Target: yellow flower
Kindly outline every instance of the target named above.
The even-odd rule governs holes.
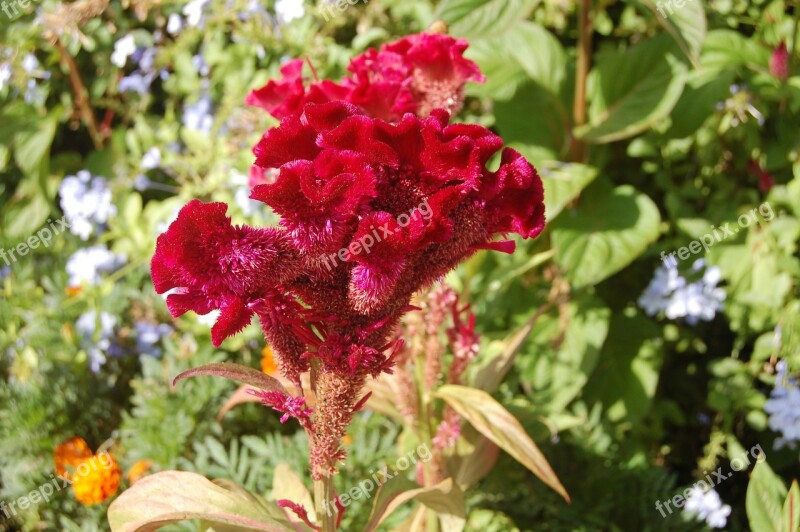
[[[276,362],[271,348],[267,345],[262,351],[262,357],[261,364],[262,372],[268,375],[272,375],[278,370],[278,366]]]
[[[133,485],[137,481],[148,473],[152,465],[152,460],[139,460],[130,468],[127,474],[128,484]]]
[[[87,506],[103,502],[115,494],[119,488],[122,472],[114,457],[105,451],[84,461],[78,465],[73,476],[72,486],[77,500]]]

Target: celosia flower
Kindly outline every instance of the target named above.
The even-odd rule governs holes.
[[[455,114],[462,108],[464,84],[469,81],[483,82],[484,78],[476,64],[462,56],[468,45],[465,40],[457,40],[447,35],[422,33],[406,37],[396,42],[384,46],[379,50],[371,49],[353,59],[348,68],[352,75],[337,83],[327,80],[315,82],[306,87],[302,76],[303,62],[300,58],[288,63],[281,68],[282,80],[268,82],[265,86],[250,93],[246,100],[247,104],[263,108],[279,119],[299,115],[307,103],[323,103],[335,100],[344,100],[359,106],[370,116],[390,121],[398,121],[407,112],[426,118],[434,109],[441,108]]]
[[[789,53],[785,43],[782,41],[778,47],[774,50],[769,62],[770,72],[773,76],[782,81],[788,80],[789,74]]]
[[[280,419],[281,423],[285,423],[290,417],[294,417],[302,422],[308,419],[313,410],[306,407],[304,397],[291,397],[281,392],[251,389],[247,391],[260,399],[264,405],[272,407],[274,410],[284,413]]]
[[[362,109],[342,101],[306,105],[301,115],[287,117],[280,126],[267,132],[255,149],[259,169],[276,171],[274,181],[254,187],[252,197],[269,205],[282,217],[280,230],[231,226],[223,204],[190,202],[158,242],[151,269],[157,292],[180,289],[167,298],[169,308],[175,317],[190,309],[203,314],[215,309],[223,310],[211,333],[215,344],[244,327],[255,313],[285,376],[300,387],[300,374],[309,370],[311,359],[319,359],[314,376],[316,401],[313,419],[302,398],[268,391],[259,396],[265,404],[300,420],[312,438],[311,458],[314,478],[332,474],[344,453],[340,443],[355,412],[365,401],[360,395],[367,377],[391,370],[393,359],[403,343],[396,341],[396,329],[401,316],[415,307],[408,305],[414,292],[431,284],[479,249],[513,250],[513,242],[493,240],[499,234],[514,232],[527,239],[537,236],[545,226],[542,183],[533,167],[519,153],[506,148],[495,172],[485,166],[502,147],[502,140],[481,125],[448,124],[449,113],[439,108],[423,119],[408,113],[396,124],[367,116]]]
[[[112,455],[105,453],[92,456],[77,466],[72,482],[72,487],[77,500],[86,506],[102,503],[116,493],[119,488],[122,472],[117,462]]]
[[[202,315],[220,308],[221,313],[212,330],[212,340],[217,346],[227,337],[241,331],[251,320],[253,312],[249,304],[261,298],[285,278],[287,268],[291,268],[294,255],[282,233],[273,229],[256,229],[244,226],[234,226],[226,215],[227,205],[220,203],[204,204],[195,199],[182,209],[177,219],[164,234],[159,237],[152,265],[152,276],[156,290],[160,293],[175,289],[179,291],[168,296],[167,304],[172,315],[178,317],[190,309]]]

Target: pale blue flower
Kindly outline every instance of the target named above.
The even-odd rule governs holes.
[[[69,257],[66,266],[66,270],[69,276],[69,286],[76,287],[84,284],[95,285],[101,282],[102,278],[102,274],[110,273],[118,269],[125,263],[126,259],[125,255],[115,255],[104,244],[98,244],[94,246],[79,249]]]
[[[111,60],[113,64],[120,68],[124,67],[128,58],[134,54],[136,50],[136,44],[133,35],[129,34],[117,41],[114,46],[114,50],[111,56]]]
[[[116,214],[116,208],[113,204],[111,191],[102,177],[94,176],[87,170],[83,170],[72,176],[66,176],[59,187],[60,205],[70,225],[70,231],[86,240],[94,233],[99,231],[107,222],[110,217]]]

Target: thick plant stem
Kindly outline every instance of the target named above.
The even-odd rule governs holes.
[[[574,129],[586,124],[586,111],[587,105],[586,88],[591,59],[592,41],[591,0],[581,0],[579,7],[578,32],[578,41],[573,113]],[[585,143],[573,137],[572,158],[574,162],[586,162],[588,158],[588,150]]]
[[[333,478],[329,476],[325,476],[320,480],[314,480],[314,490],[315,508],[321,532],[334,532],[336,529],[336,507],[333,500]]]

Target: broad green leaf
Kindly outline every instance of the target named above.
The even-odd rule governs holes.
[[[588,110],[588,124],[576,129],[575,134],[585,141],[595,143],[607,143],[631,137],[652,127],[667,116],[679,99],[684,87],[687,70],[686,64],[679,58],[680,52],[668,36],[662,35],[633,46],[625,51],[612,51],[599,54],[597,65],[590,74],[587,91],[590,102]]]
[[[145,477],[121,494],[109,507],[108,520],[112,532],[144,532],[156,530],[164,526],[186,520],[197,519],[223,527],[236,527],[241,530],[283,532],[297,530],[287,519],[283,511],[273,504],[222,487],[195,473],[176,471],[164,471]]]
[[[560,160],[570,145],[570,113],[561,98],[532,81],[528,81],[515,92],[514,97],[507,101],[496,101],[494,106],[496,127],[507,144],[523,153],[536,165],[545,160]]]
[[[562,216],[553,224],[552,237],[553,247],[557,250],[556,261],[566,272],[568,278],[576,288],[597,284],[627,266],[646,250],[659,236],[660,216],[658,208],[650,198],[628,185],[619,186],[613,190],[603,185],[589,189],[594,191],[590,199],[581,203],[570,216]]]
[[[796,479],[792,483],[791,487],[784,502],[782,514],[782,525],[781,532],[797,532],[800,528],[800,488]]]
[[[746,511],[751,530],[761,531],[773,531],[777,532],[781,531],[782,513],[782,505],[787,495],[787,491],[781,479],[775,474],[766,461],[756,463],[751,475],[746,494]]]
[[[41,195],[34,195],[28,200],[7,209],[3,214],[4,219],[4,226],[2,230],[7,237],[21,239],[19,243],[24,242],[45,226],[51,211],[51,207],[48,201]]]
[[[55,134],[56,126],[56,119],[53,117],[48,117],[39,121],[36,129],[23,130],[15,136],[14,161],[26,175],[33,175],[41,169],[41,164],[49,152]]]
[[[528,341],[517,360],[521,380],[530,388],[531,401],[547,412],[555,414],[561,413],[581,392],[598,363],[601,350],[609,330],[610,309],[600,300],[580,291],[572,295],[563,316],[560,309],[554,307],[537,319]]]
[[[497,401],[484,391],[469,387],[457,385],[445,385],[438,389],[434,395],[441,398],[462,416],[478,431],[510,455],[568,501],[569,496],[544,456],[525,431],[517,419]]]
[[[750,39],[735,31],[731,30],[720,29],[709,31],[703,47],[701,62],[703,69],[715,71],[744,66],[757,71],[767,69],[771,53],[769,49],[763,46],[754,39]]]
[[[467,93],[494,100],[494,102],[511,99],[519,88],[529,81],[528,75],[517,61],[515,55],[502,38],[473,40],[464,55],[478,64],[486,79],[482,84],[468,83],[465,88]]]
[[[618,314],[612,316],[609,335],[604,344],[598,364],[585,389],[583,396],[588,404],[601,403],[609,419],[614,422],[639,423],[648,412],[658,384],[662,358],[660,347],[662,331],[652,321],[641,316],[628,317]]]
[[[440,516],[448,515],[464,519],[466,512],[466,507],[463,493],[454,484],[452,479],[447,479],[436,485],[428,488],[421,487],[401,475],[397,475],[379,487],[374,499],[368,523],[364,526],[364,532],[373,532],[388,517],[402,505],[407,502],[414,500],[437,512]]]
[[[227,362],[217,362],[203,365],[183,372],[176,376],[173,381],[173,387],[180,381],[187,378],[201,375],[222,377],[263,390],[287,393],[286,389],[283,386],[278,380],[254,368],[233,363]]]
[[[673,38],[694,65],[699,66],[700,54],[707,31],[707,21],[703,3],[699,1],[689,0],[682,7],[670,10],[669,3],[660,6],[661,2],[653,0],[641,0],[656,16],[658,21]]]
[[[474,39],[481,37],[493,37],[513,27],[514,23],[527,17],[539,2],[539,0],[444,0],[439,5],[433,18],[443,20],[450,25],[449,31],[453,36]]]
[[[502,36],[503,45],[508,49],[521,67],[536,84],[556,95],[560,93],[567,74],[566,69],[568,63],[566,54],[559,40],[545,28],[532,22],[525,21],[518,24]]]
[[[684,92],[672,111],[670,116],[672,124],[665,134],[671,138],[684,138],[697,132],[708,117],[715,112],[717,103],[726,99],[730,93],[730,86],[734,78],[734,71],[726,70],[721,72],[695,71],[689,74]]]
[[[543,182],[545,193],[546,218],[549,222],[557,217],[566,205],[577,197],[598,175],[598,170],[594,167],[577,163],[557,163],[551,162],[542,164],[538,167],[540,176]]]

